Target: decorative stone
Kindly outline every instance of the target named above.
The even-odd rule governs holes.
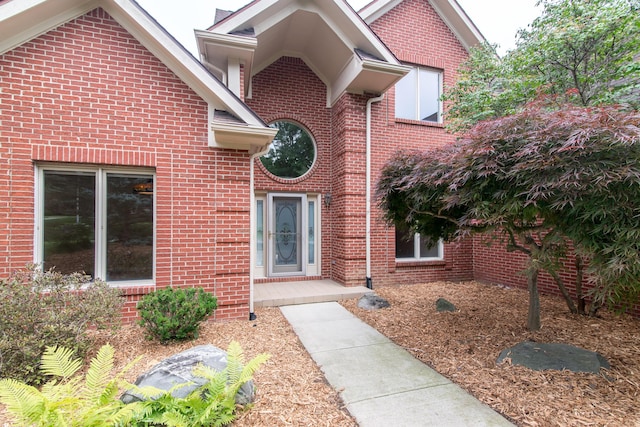
[[[502,363],[506,358],[510,359],[512,364],[524,366],[536,371],[547,370],[562,370],[566,369],[575,372],[580,372],[599,373],[601,368],[609,369],[611,364],[600,354],[567,344],[551,343],[540,343],[527,341],[520,343],[513,347],[503,350],[497,360],[497,363]]]
[[[450,302],[444,298],[439,298],[436,302],[436,308],[437,312],[453,312],[457,311],[457,309],[454,304]]]
[[[367,293],[359,299],[358,303],[358,307],[367,310],[375,310],[390,307],[390,303],[386,300],[382,298],[374,293]]]
[[[225,369],[227,364],[227,356],[226,352],[212,345],[200,345],[174,355],[162,361],[146,372],[138,377],[135,383],[139,387],[150,386],[167,391],[178,384],[193,383],[179,388],[171,392],[174,397],[183,398],[207,381],[203,378],[195,376],[191,373],[197,365],[207,366],[219,372]],[[254,401],[255,397],[255,388],[253,382],[249,381],[242,386],[236,396],[236,404],[245,405]],[[143,397],[132,391],[127,391],[122,395],[121,400],[126,403],[143,400]]]

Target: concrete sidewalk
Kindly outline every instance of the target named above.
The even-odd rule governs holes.
[[[340,394],[349,411],[361,427],[440,426],[514,426],[509,421],[453,383],[425,365],[335,302],[327,302],[281,307],[283,313],[312,357],[321,368],[327,380]]]

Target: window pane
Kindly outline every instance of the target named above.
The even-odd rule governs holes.
[[[106,281],[126,280],[152,279],[153,251],[153,176],[126,176],[107,174],[107,216],[106,220],[107,264]]]
[[[256,200],[256,229],[257,233],[256,238],[256,266],[264,266],[264,200]]]
[[[309,231],[308,242],[308,264],[315,264],[315,203],[311,200],[308,204],[308,227]]]
[[[396,227],[396,236],[395,240],[396,244],[396,258],[415,258],[414,251],[415,253],[414,235],[407,231],[407,230]]]
[[[294,179],[302,176],[310,170],[315,160],[315,145],[309,133],[304,129],[295,123],[284,121],[279,121],[270,125],[270,127],[277,128],[278,132],[275,137],[267,154],[261,157],[260,159],[265,168],[272,174],[278,177],[286,179]]]
[[[420,258],[441,258],[440,250],[440,246],[438,242],[434,243],[431,239],[427,238],[420,237]]]
[[[43,268],[47,270],[53,267],[59,272],[65,274],[76,272],[84,272],[93,277],[94,273],[95,249],[95,175],[70,174],[61,172],[44,172],[44,216],[43,233],[44,249]]]
[[[413,69],[395,85],[395,105],[396,117],[415,120],[417,117],[417,89],[417,73],[416,69]]]
[[[439,122],[440,90],[440,73],[432,70],[420,69],[420,79],[419,83],[420,91],[420,120],[432,122]]]

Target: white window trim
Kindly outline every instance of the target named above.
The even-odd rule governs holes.
[[[416,254],[420,254],[420,234],[416,233],[413,240],[414,242],[414,257],[399,258],[395,258],[397,263],[410,262],[433,261],[440,261],[444,260],[444,244],[442,239],[439,239],[437,243],[439,256],[435,257],[424,257],[416,256]]]
[[[103,196],[107,173],[117,173],[131,175],[151,175],[155,185],[156,181],[156,175],[154,170],[149,168],[139,168],[109,167],[69,164],[64,165],[47,163],[36,164],[35,173],[35,188],[34,231],[34,264],[42,266],[44,254],[44,231],[42,227],[44,220],[44,171],[51,171],[90,173],[95,174],[96,180],[96,188],[100,189],[98,193]],[[104,197],[96,197],[95,216],[95,239],[96,255],[94,268],[96,279],[102,279],[106,272],[106,260],[105,229],[103,221],[106,217],[106,205]],[[157,200],[154,194],[153,207],[153,245],[152,268],[152,279],[115,281],[107,282],[110,286],[118,287],[145,286],[155,285],[156,275],[157,227]]]
[[[414,112],[414,118],[397,117],[394,105],[394,115],[397,120],[412,120],[424,123],[439,124],[443,124],[443,100],[442,102],[443,89],[444,71],[440,69],[430,67],[413,65],[413,68],[417,73],[415,96],[416,96],[416,109]],[[429,121],[420,119],[420,81],[419,74],[420,70],[425,70],[434,72],[438,74],[438,121]]]

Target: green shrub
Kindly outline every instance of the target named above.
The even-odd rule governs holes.
[[[198,337],[200,323],[206,319],[217,307],[217,298],[200,288],[173,288],[169,287],[154,291],[144,296],[136,305],[141,318],[139,324],[147,329],[147,339],[156,339],[163,343],[193,339]]]
[[[40,384],[44,378],[38,370],[38,364],[47,346],[63,346],[71,349],[83,357],[91,342],[87,330],[94,327],[118,326],[121,316],[122,300],[119,289],[111,288],[102,281],[91,282],[91,277],[78,273],[64,275],[51,270],[44,272],[32,265],[14,274],[8,279],[0,281],[0,377],[19,379],[33,385]]]

